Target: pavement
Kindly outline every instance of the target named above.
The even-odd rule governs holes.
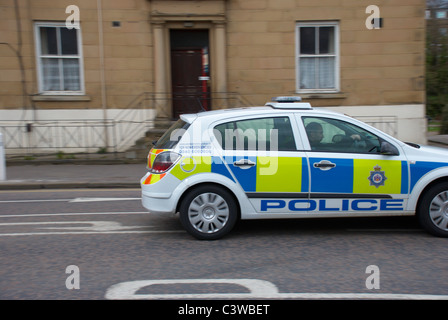
[[[125,155],[115,154],[87,154],[82,155],[72,155],[62,158],[57,155],[33,156],[32,158],[18,157],[7,157],[6,164],[6,180],[0,180],[0,190],[58,189],[87,188],[140,188],[140,179],[147,173],[146,164],[146,159],[128,159]],[[448,135],[433,135],[428,137],[428,145],[448,148]]]
[[[146,164],[146,159],[128,159],[123,156],[114,154],[104,155],[88,154],[72,155],[68,158],[62,159],[56,155],[52,156],[35,156],[31,159],[22,157],[6,158],[6,180],[0,180],[0,190],[56,189],[89,188],[140,188],[140,179],[147,173]]]

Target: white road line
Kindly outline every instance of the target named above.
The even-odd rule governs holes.
[[[46,189],[18,190],[0,190],[0,194],[5,193],[28,193],[26,194],[33,193],[55,193],[78,192],[107,192],[134,191],[141,191],[141,189],[139,188],[74,188],[70,189]]]
[[[65,231],[43,232],[31,232],[9,233],[0,233],[0,237],[10,236],[51,235],[98,234],[134,233],[162,233],[185,232],[182,230],[175,230],[151,231],[147,230],[143,231],[132,230],[132,229],[149,228],[153,227],[148,225],[144,226],[124,226],[120,223],[115,221],[41,221],[39,222],[22,222],[0,223],[0,227],[5,226],[9,227],[14,226],[38,226],[37,229],[46,229],[67,230]],[[75,226],[77,225],[85,225],[83,226]]]
[[[115,221],[40,221],[38,222],[20,222],[4,223],[0,223],[0,227],[3,226],[26,226],[49,225],[68,225],[72,224],[79,225],[79,224],[84,225],[86,224],[87,226],[76,227],[72,226],[64,227],[56,226],[58,227],[41,227],[41,229],[61,229],[70,230],[93,231],[111,231],[126,230],[140,228],[148,228],[152,226],[124,226],[120,223]]]
[[[255,299],[322,299],[326,300],[333,299],[337,300],[346,299],[372,299],[376,300],[380,299],[395,300],[448,300],[448,295],[412,294],[372,293],[280,293],[275,285],[269,281],[254,279],[178,279],[172,280],[167,279],[163,280],[143,280],[124,282],[113,285],[106,290],[105,299],[135,300],[140,299],[157,299],[161,300],[166,299]],[[204,294],[200,293],[182,294],[137,294],[138,291],[145,287],[153,285],[188,284],[203,284],[218,283],[236,284],[249,289],[250,293],[208,293]]]
[[[329,300],[341,300],[345,299],[352,300],[448,300],[448,295],[409,294],[395,294],[355,293],[283,293],[269,294],[253,295],[249,293],[221,293],[223,294],[215,293],[211,294],[140,294],[132,296],[128,296],[112,297],[106,296],[107,299],[132,300],[174,300],[219,299],[283,299],[303,299],[308,300],[312,299]]]
[[[30,200],[1,200],[0,203],[27,203],[44,202],[68,202],[74,199],[36,199],[32,199]]]
[[[67,216],[88,215],[119,215],[140,214],[151,214],[147,211],[138,211],[136,212],[90,212],[68,213],[59,213],[37,214],[30,214],[8,215],[0,215],[0,218],[5,218],[24,217],[35,217],[56,216]]]
[[[184,232],[186,231],[180,230],[169,230],[165,231],[163,230],[161,231],[113,231],[91,232],[85,232],[81,231],[75,232],[46,232],[24,233],[10,233],[0,234],[0,237],[21,236],[26,236],[47,235],[75,235],[98,234],[144,234],[142,233],[151,234],[177,233]]]
[[[72,203],[83,202],[96,202],[117,201],[132,201],[141,200],[141,197],[126,198],[112,197],[104,197],[100,198],[98,197],[92,198],[94,197],[77,197],[79,198],[65,199],[40,199],[18,200],[0,200],[0,203],[24,203],[47,202],[68,202]]]
[[[353,232],[423,232],[423,229],[346,229],[346,231]]]
[[[137,198],[94,198],[84,197],[80,197],[78,198],[72,199],[68,202],[74,203],[73,202],[95,202],[114,201],[130,201],[141,200],[141,197]]]

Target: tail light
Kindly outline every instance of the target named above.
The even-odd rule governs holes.
[[[157,155],[152,164],[151,171],[151,173],[158,174],[164,173],[165,172],[169,170],[177,161],[180,157],[181,156],[177,153],[173,152],[166,151],[168,152],[163,152]]]

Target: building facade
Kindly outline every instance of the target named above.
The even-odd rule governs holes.
[[[299,95],[314,106],[331,108],[369,122],[403,140],[421,143],[426,143],[425,100],[425,0],[379,0],[372,6],[368,0],[77,0],[5,0],[0,3],[0,120],[3,124],[3,135],[11,149],[34,130],[42,130],[34,146],[50,144],[49,123],[55,123],[69,133],[67,143],[82,139],[73,136],[83,131],[74,126],[71,132],[68,123],[94,121],[100,123],[95,132],[103,134],[96,147],[117,145],[119,139],[123,149],[144,132],[143,128],[121,129],[129,142],[110,129],[119,121],[130,123],[175,118],[184,113],[246,105],[262,105],[276,95]],[[20,129],[23,139],[13,132]]]
[[[435,1],[429,1],[427,5],[426,13],[425,14],[427,27],[427,31],[431,33],[436,38],[434,42],[438,43],[437,42],[445,40],[444,38],[448,37],[448,1],[437,0]]]

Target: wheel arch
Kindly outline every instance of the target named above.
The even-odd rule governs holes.
[[[433,180],[427,184],[419,194],[418,199],[415,206],[416,214],[419,208],[424,195],[432,188],[436,185],[443,183],[448,183],[448,176],[443,176]]]
[[[182,202],[185,197],[193,190],[200,187],[205,186],[215,186],[223,189],[229,193],[235,201],[237,209],[237,220],[241,220],[241,204],[238,198],[232,189],[231,189],[223,184],[214,182],[199,182],[199,183],[189,186],[182,194],[177,202],[176,209],[176,213],[179,212],[179,209]]]

